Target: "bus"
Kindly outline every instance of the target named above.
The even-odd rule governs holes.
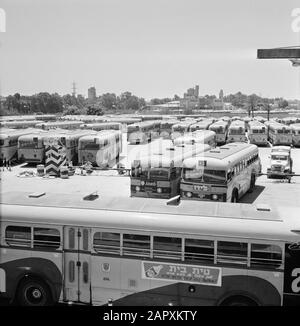
[[[80,195],[54,194],[48,193],[39,198],[28,198],[30,192],[1,195],[0,243],[1,247],[0,266],[0,295],[11,303],[23,306],[47,306],[59,303],[77,303],[97,306],[110,304],[117,306],[282,306],[300,305],[300,265],[299,234],[300,226],[296,207],[267,208],[261,205],[195,202],[180,201],[176,207],[166,204],[166,200],[135,198],[100,197],[94,201],[83,201]]]
[[[269,140],[272,144],[273,145],[291,145],[293,141],[292,140],[292,131],[291,127],[280,123],[274,122],[270,122],[268,125],[268,136]]]
[[[199,143],[207,144],[211,146],[211,147],[215,147],[216,145],[216,134],[214,131],[210,130],[196,130],[198,131],[186,133],[184,136],[178,137],[172,141],[176,147],[184,144],[187,145],[193,145]]]
[[[204,152],[209,150],[210,146],[206,144],[196,144],[194,145],[189,145],[162,147],[161,151],[149,153],[149,154],[141,157],[137,160],[133,160],[131,168],[131,196],[141,197],[162,198],[170,198],[180,194],[180,183],[182,163],[184,159]]]
[[[300,123],[296,123],[292,125],[291,124],[292,134],[292,142],[293,146],[298,147],[300,146]]]
[[[245,126],[245,122],[240,120],[233,120],[230,125],[228,129],[227,143],[236,142],[247,142],[246,130]]]
[[[68,129],[72,130],[73,129],[79,129],[82,124],[82,121],[59,121],[55,122],[46,122],[38,123],[35,128],[39,128],[45,130],[55,129],[57,128]]]
[[[176,124],[178,124],[178,120],[172,119],[163,119],[160,123],[160,135],[158,135],[164,139],[171,139],[172,131],[172,126]]]
[[[42,123],[42,121],[34,120],[30,121],[32,120],[27,121],[26,120],[22,121],[15,121],[1,122],[1,127],[11,128],[12,129],[19,129],[32,128],[37,127],[38,124]]]
[[[212,119],[207,119],[203,120],[193,124],[189,127],[189,131],[193,132],[199,130],[208,130],[210,125],[212,125],[214,120]]]
[[[188,132],[191,125],[197,122],[195,121],[197,120],[192,119],[194,120],[188,120],[174,124],[171,128],[172,132],[171,137],[172,140],[176,139],[177,137],[184,136],[184,134]]]
[[[268,141],[268,133],[266,125],[258,121],[252,120],[254,121],[250,121],[248,127],[248,138],[250,143],[258,145],[266,146],[269,144]]]
[[[83,163],[90,162],[93,166],[104,167],[109,166],[117,160],[122,151],[122,132],[115,130],[105,130],[97,133],[93,135],[83,136],[79,138],[78,145],[78,160],[80,164],[85,164]]]
[[[29,129],[22,129],[24,130],[16,129],[6,129],[0,130],[0,159],[1,163],[5,162],[6,161],[12,161],[17,159],[18,155],[17,156],[18,148],[18,140],[21,136],[34,132],[38,132],[37,130],[28,128]]]
[[[138,123],[131,124],[127,126],[127,140],[128,140],[130,144],[141,144],[146,143],[151,141],[159,136],[160,122],[161,121],[155,120],[151,121],[145,121]]]
[[[229,126],[229,122],[227,121],[220,120],[214,123],[209,126],[209,130],[215,132],[216,136],[216,143],[218,146],[221,145],[226,144],[228,130]]]
[[[238,143],[231,143],[211,150],[195,157],[186,159],[183,163],[182,176],[180,187],[181,191],[181,195],[184,199],[221,201],[228,202],[237,202],[245,193],[253,191],[257,177],[261,172],[261,163],[257,146],[252,144]]]
[[[122,124],[118,122],[105,122],[103,123],[98,123],[84,124],[80,125],[80,128],[83,129],[89,129],[98,131],[105,130],[118,130],[122,131]]]

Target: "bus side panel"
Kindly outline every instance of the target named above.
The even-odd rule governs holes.
[[[11,299],[14,298],[20,280],[27,276],[36,277],[42,280],[47,283],[51,291],[53,299],[56,303],[58,301],[62,290],[62,274],[56,264],[50,260],[42,258],[29,258],[11,260],[1,264],[0,268],[5,271],[6,285],[6,291],[5,296]]]
[[[296,244],[286,244],[285,249],[285,260],[284,281],[284,296],[283,305],[300,305],[300,244],[299,242]]]

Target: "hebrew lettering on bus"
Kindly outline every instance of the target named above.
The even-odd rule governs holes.
[[[221,268],[203,266],[187,265],[167,263],[155,262],[142,262],[142,278],[147,279],[152,279],[170,281],[175,281],[189,283],[195,283],[207,285],[217,286],[221,286]]]

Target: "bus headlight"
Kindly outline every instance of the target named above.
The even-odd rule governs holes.
[[[140,191],[140,187],[139,186],[135,186],[137,187],[135,188],[138,193]]]
[[[214,200],[218,200],[218,195],[214,194],[212,196],[213,201]]]
[[[157,188],[157,193],[162,193],[162,189],[161,188]]]
[[[192,197],[192,193],[191,192],[187,192],[186,194],[188,198],[191,198]]]

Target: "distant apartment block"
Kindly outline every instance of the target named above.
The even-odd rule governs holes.
[[[96,91],[95,87],[90,87],[88,90],[88,100],[91,101],[95,101],[96,99]]]

